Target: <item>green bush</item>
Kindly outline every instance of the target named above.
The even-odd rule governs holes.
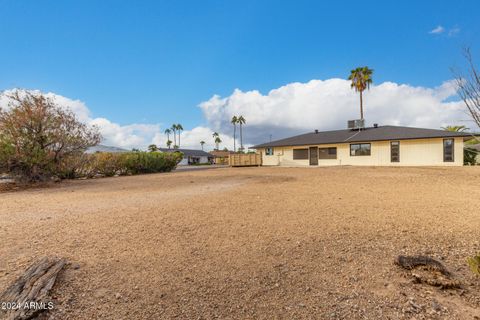
[[[159,172],[168,172],[174,169],[181,160],[183,156],[183,154],[175,152],[175,153],[147,152],[133,152],[131,153],[124,153],[124,163],[126,171],[129,174],[156,173]]]
[[[151,173],[166,172],[173,170],[183,157],[183,154],[177,152],[173,153],[147,152],[138,152],[116,153],[100,152],[93,154],[85,154],[80,157],[76,157],[64,162],[64,166],[61,168],[60,177],[64,179],[83,178],[90,178],[98,175],[109,177],[117,175],[131,175]]]

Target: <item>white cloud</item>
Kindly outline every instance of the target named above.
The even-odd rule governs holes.
[[[428,33],[433,34],[440,34],[444,32],[445,32],[445,28],[440,25],[439,25],[435,28],[433,29]]]
[[[148,145],[153,143],[157,144],[161,147],[166,147],[166,136],[160,124],[147,124],[143,123],[123,125],[113,122],[105,118],[92,118],[91,113],[85,103],[79,100],[75,100],[50,92],[43,94],[57,103],[58,106],[71,110],[75,113],[79,120],[89,124],[98,126],[103,138],[102,144],[130,149],[135,148],[146,149]],[[205,141],[204,150],[211,150],[215,146],[213,136],[212,138],[213,131],[206,127],[199,126],[190,130],[186,130],[181,133],[181,148],[201,149],[200,141]],[[10,100],[8,95],[13,93],[15,89],[0,92],[0,107],[8,109]],[[225,134],[219,134],[222,141],[220,148],[227,147],[233,150],[233,139]],[[40,94],[40,90],[29,90],[30,92]],[[169,138],[173,141],[173,135]],[[23,90],[20,90],[21,95]]]
[[[451,29],[450,29],[448,33],[449,38],[450,37],[454,36],[460,32],[460,28],[459,27],[455,27]]]
[[[227,133],[233,131],[229,120],[234,115],[243,115],[247,122],[244,132],[245,142],[254,144],[268,141],[271,134],[274,140],[292,135],[315,130],[329,130],[345,128],[347,120],[359,118],[359,95],[350,88],[350,82],[342,79],[330,79],[328,80],[312,80],[306,83],[292,83],[273,90],[264,95],[257,91],[243,92],[237,89],[229,96],[225,98],[214,96],[200,105],[209,126],[214,130]],[[435,88],[415,87],[410,85],[387,82],[372,86],[369,91],[364,92],[364,110],[367,124],[379,123],[381,125],[401,125],[432,128],[438,128],[444,125],[457,123],[466,124],[461,121],[468,118],[464,112],[463,101],[449,101],[455,97],[455,86],[451,80]]]
[[[457,35],[461,30],[458,26],[452,27],[454,28],[447,29],[440,25],[438,25],[438,26],[430,31],[429,30],[429,34],[434,34],[438,35],[441,34],[445,34],[445,36],[451,37]]]
[[[245,147],[270,140],[270,134],[274,140],[314,130],[329,130],[346,128],[346,120],[359,118],[359,95],[351,89],[349,81],[341,79],[330,79],[326,80],[312,80],[306,83],[291,83],[263,94],[256,90],[244,92],[236,88],[229,97],[215,96],[199,105],[203,112],[207,124],[183,131],[181,137],[181,147],[200,149],[200,141],[205,141],[205,150],[211,150],[214,146],[213,131],[219,132],[222,140],[220,147],[227,147],[233,150],[233,128],[229,121],[233,115],[243,115],[247,122],[243,129]],[[463,102],[457,99],[453,81],[448,81],[435,88],[429,88],[386,82],[372,86],[370,90],[364,92],[364,111],[368,126],[377,123],[384,125],[401,125],[432,128],[438,128],[445,125],[469,125],[463,121],[470,118],[465,114]],[[60,105],[73,110],[82,121],[99,127],[104,139],[103,144],[117,147],[145,149],[149,144],[154,143],[162,147],[166,146],[166,136],[161,125],[140,123],[121,125],[104,118],[93,118],[85,103],[79,100],[74,100],[52,93],[46,93]],[[0,96],[0,106],[5,106],[7,101],[4,97]],[[238,130],[237,126],[237,149],[239,145]]]

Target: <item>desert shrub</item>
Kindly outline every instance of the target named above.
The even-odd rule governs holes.
[[[132,152],[130,153],[124,153],[124,163],[126,168],[126,172],[129,174],[155,173],[160,172],[168,172],[174,169],[183,157],[183,154],[175,152],[176,153],[148,152]]]
[[[83,154],[66,158],[59,167],[58,172],[58,177],[61,179],[67,179],[88,178],[92,178],[96,173],[92,164],[93,160],[92,155],[88,154]]]
[[[68,168],[68,162],[76,157],[81,157],[87,148],[98,144],[101,138],[97,128],[89,126],[77,120],[74,113],[59,106],[43,95],[24,91],[17,91],[7,97],[10,101],[7,110],[0,110],[0,166],[5,171],[13,175],[16,179],[28,182],[39,181],[70,174]]]
[[[464,149],[464,164],[467,165],[476,165],[477,163],[476,159],[479,152],[475,149],[467,147],[467,148]]]
[[[125,160],[125,155],[118,153],[110,153],[103,152],[97,153],[92,155],[91,165],[94,169],[93,171],[97,174],[109,177],[119,174],[122,174],[126,172]]]
[[[479,276],[480,276],[480,253],[472,257],[467,258],[467,262],[472,272]]]

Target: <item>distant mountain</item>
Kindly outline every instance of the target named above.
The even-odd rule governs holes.
[[[109,152],[113,153],[124,152],[129,152],[129,150],[117,147],[102,145],[96,145],[98,146],[91,147],[86,150],[86,153],[90,153],[103,152]]]

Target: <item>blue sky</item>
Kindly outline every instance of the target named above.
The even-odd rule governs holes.
[[[134,123],[169,124],[180,121],[186,129],[209,124],[198,105],[216,94],[226,98],[237,88],[243,91],[258,90],[263,94],[293,82],[305,83],[313,79],[346,78],[352,67],[367,65],[375,70],[374,82],[378,84],[388,81],[400,84],[433,88],[452,78],[450,67],[463,65],[461,46],[470,45],[476,55],[480,50],[478,46],[480,1],[470,1],[254,1],[34,1],[0,0],[0,37],[3,41],[0,57],[0,90],[15,88],[36,89],[83,101],[94,117],[104,117],[120,125]],[[440,25],[444,31],[436,34],[428,33]]]

